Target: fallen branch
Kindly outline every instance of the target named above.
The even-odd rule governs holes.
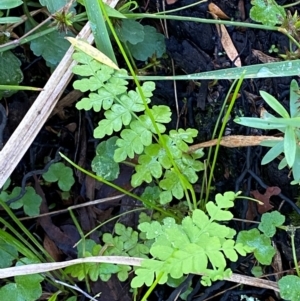
[[[134,266],[141,266],[141,264],[144,259],[134,257],[114,256],[96,256],[94,257],[89,257],[60,262],[31,264],[27,265],[5,268],[0,270],[0,279],[16,276],[27,275],[47,272],[52,271],[70,266],[77,264],[88,263],[107,263],[120,264]],[[253,277],[245,276],[238,274],[232,274],[232,276],[224,279],[231,282],[269,289],[279,292],[278,286],[276,282],[271,281]]]
[[[73,76],[72,69],[76,63],[72,58],[74,51],[73,45],[68,50],[58,66],[52,74],[44,88],[35,101],[19,125],[3,148],[0,153],[0,188],[2,187],[24,155],[34,140],[55,107],[60,97]],[[93,44],[94,38],[90,28],[89,21],[78,34],[76,38],[87,40],[88,43]],[[117,0],[109,2],[110,7],[115,7]]]
[[[261,142],[266,141],[282,141],[284,137],[264,136],[250,136],[234,135],[230,135],[232,136],[227,136],[223,137],[220,141],[220,145],[223,146],[231,148],[240,147],[255,146],[260,145]],[[202,148],[211,147],[217,145],[218,141],[218,139],[215,139],[208,141],[190,146],[188,152],[189,153],[195,152],[197,150]]]

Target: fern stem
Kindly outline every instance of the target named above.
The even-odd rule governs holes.
[[[157,276],[155,280],[149,288],[143,297],[141,301],[147,301],[147,299],[152,292],[155,288],[157,285],[159,281],[162,277],[164,273],[165,272],[160,272],[158,276]]]
[[[63,158],[73,166],[87,175],[111,187],[123,193],[140,201],[149,207],[156,210],[160,212],[164,215],[172,217],[177,220],[178,220],[177,216],[163,209],[144,199],[143,199],[136,195],[112,183],[99,176],[97,176],[89,172],[76,164],[67,157],[64,154],[60,153],[61,157]]]
[[[79,223],[72,210],[73,209],[69,209],[69,213],[75,226],[76,226],[78,232],[81,238],[82,244],[82,254],[84,258],[85,256],[85,237],[81,227]],[[84,274],[85,284],[87,288],[88,293],[92,292],[91,291],[90,282],[89,284],[88,274],[86,270],[86,266],[85,264],[81,264],[83,271]]]
[[[0,198],[0,203],[3,208],[4,208],[6,212],[10,217],[22,231],[40,251],[48,260],[53,260],[51,256],[48,253],[41,245],[37,240],[30,232],[18,219],[5,202],[3,202]],[[36,250],[29,244],[24,240],[22,240],[32,252],[34,252],[37,258],[43,262],[43,257],[37,254]],[[17,231],[13,230],[13,227],[10,227],[10,231],[11,229],[15,235]],[[1,220],[2,223],[5,224],[5,220]],[[6,226],[8,227],[7,223]]]
[[[244,77],[245,73],[243,73],[241,77],[237,83],[233,96],[227,111],[224,118],[224,123],[223,121],[222,126],[218,136],[218,140],[215,151],[211,169],[208,182],[208,187],[210,187],[212,182],[213,175],[216,164],[218,153],[220,146],[220,142],[222,138],[223,134],[225,130],[226,124],[229,119],[230,114],[235,103],[236,98],[242,84]],[[207,193],[206,196],[205,201],[205,205],[208,201],[209,197],[209,193]]]
[[[192,17],[173,15],[167,15],[168,11],[164,11],[163,13],[157,13],[153,14],[147,13],[128,13],[124,14],[124,16],[130,19],[142,19],[146,18],[155,19],[164,19],[171,20],[186,21],[202,23],[211,24],[217,24],[221,25],[221,24],[230,26],[234,26],[259,29],[267,30],[278,31],[280,27],[274,26],[244,22],[231,21],[223,20],[208,19]]]
[[[122,216],[127,214],[139,211],[147,210],[147,208],[137,208],[132,210],[126,211],[107,220],[102,223],[101,223],[92,229],[92,230],[87,233],[78,241],[76,243],[74,246],[75,247],[84,239],[85,239],[100,228],[106,224],[116,219],[118,219]]]
[[[294,228],[293,228],[290,235],[291,235],[291,242],[293,258],[295,267],[298,277],[300,277],[299,265],[298,264],[296,251],[294,238],[295,234],[295,232]]]
[[[225,110],[228,99],[235,84],[237,80],[236,79],[230,87],[228,91],[222,106],[213,131],[212,138],[210,139],[215,139],[219,126],[220,123]],[[206,195],[210,193],[210,186],[206,185],[206,190],[204,187],[207,180],[207,174],[205,173],[203,177],[203,179],[201,188],[200,201],[201,199],[202,201],[204,192],[206,193]],[[207,162],[209,163],[211,158],[212,152],[212,147],[209,147],[207,158]],[[206,207],[201,207],[199,208],[203,210]],[[201,204],[204,205],[206,204]]]
[[[151,121],[158,137],[160,143],[165,150],[171,162],[185,192],[188,193],[188,189],[191,192],[194,205],[196,203],[196,199],[193,187],[188,181],[181,173],[176,163],[175,162],[171,152],[166,143],[156,123],[153,115],[146,101],[145,97],[138,79],[128,57],[116,33],[112,23],[105,9],[104,5],[101,0],[99,3],[101,7],[103,15],[104,15],[108,25],[116,42],[125,61],[131,74],[143,101],[144,107],[145,105],[145,110]],[[188,199],[189,207],[191,207],[191,203]]]

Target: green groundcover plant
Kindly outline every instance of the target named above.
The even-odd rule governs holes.
[[[152,197],[147,199],[147,194],[142,195],[141,199],[147,205],[165,206],[165,210],[159,220],[140,222],[138,228],[141,233],[117,225],[115,238],[109,234],[103,235],[104,246],[92,244],[85,256],[100,254],[111,255],[129,255],[147,257],[140,268],[135,269],[135,276],[131,282],[132,289],[145,285],[150,287],[143,300],[154,289],[155,285],[167,283],[169,278],[182,279],[189,273],[203,274],[201,282],[205,285],[211,285],[211,282],[229,277],[232,272],[227,266],[227,261],[236,261],[239,256],[252,252],[260,264],[270,265],[275,252],[271,244],[270,236],[255,229],[240,232],[236,238],[236,232],[226,224],[234,217],[228,209],[234,206],[234,199],[238,196],[231,192],[216,196],[215,202],[207,202],[203,211],[197,208],[198,201],[194,202],[192,184],[198,180],[197,172],[203,170],[203,164],[199,159],[203,156],[202,149],[195,154],[188,154],[188,143],[192,143],[197,131],[193,129],[170,130],[168,135],[164,124],[170,121],[170,109],[165,106],[151,106],[151,98],[155,82],[144,82],[140,90],[127,90],[126,70],[115,70],[100,63],[82,52],[76,52],[73,58],[80,64],[72,70],[83,78],[74,82],[74,87],[84,92],[91,90],[90,94],[77,103],[77,109],[104,111],[104,115],[94,133],[94,137],[101,138],[114,134],[121,133],[100,143],[97,149],[97,154],[92,165],[100,180],[111,180],[118,176],[119,164],[128,162],[136,169],[131,179],[131,186],[136,187],[146,182]],[[109,264],[104,267],[98,268],[88,264],[83,271],[82,266],[69,267],[67,271],[82,280],[87,273],[94,281],[99,277],[104,280],[110,277],[111,273],[117,273],[120,280],[127,279],[131,267],[122,268]],[[181,217],[162,217],[172,212],[172,203],[174,199],[187,202],[190,216]],[[189,192],[192,197],[190,203]]]
[[[236,118],[234,121],[241,125],[268,130],[279,130],[284,136],[282,140],[266,141],[260,144],[271,148],[262,159],[262,164],[267,164],[283,153],[284,156],[279,164],[279,169],[282,169],[287,166],[292,170],[294,179],[291,184],[300,184],[300,147],[299,143],[300,137],[299,122],[300,122],[299,99],[299,87],[296,80],[292,80],[290,86],[290,113],[288,113],[284,107],[271,95],[264,91],[260,91],[260,94],[265,101],[280,117],[276,117],[267,111],[264,112],[261,118],[243,117]]]
[[[275,252],[271,244],[271,238],[278,228],[289,231],[293,246],[294,227],[283,227],[284,219],[278,212],[263,215],[259,228],[237,233],[231,226],[233,215],[230,211],[240,193],[228,192],[216,195],[214,202],[210,200],[201,207],[193,187],[199,178],[199,172],[204,171],[203,157],[205,153],[200,149],[190,154],[189,145],[193,143],[198,133],[196,129],[187,129],[167,130],[167,125],[171,119],[171,109],[164,105],[151,105],[151,98],[156,85],[153,81],[138,82],[127,56],[132,50],[130,43],[134,45],[143,37],[137,37],[126,40],[121,32],[140,26],[135,23],[123,21],[124,28],[119,33],[121,41],[116,39],[136,84],[136,88],[129,88],[128,75],[126,70],[106,65],[78,48],[73,57],[77,64],[72,71],[79,77],[74,83],[74,88],[87,93],[75,106],[80,110],[93,110],[96,116],[102,116],[94,132],[94,137],[101,140],[96,150],[96,155],[92,162],[92,169],[96,174],[95,178],[113,186],[110,182],[118,177],[121,163],[133,166],[134,172],[130,180],[134,188],[144,185],[144,192],[141,197],[117,188],[141,201],[147,210],[153,209],[157,212],[152,218],[142,213],[136,230],[116,222],[113,233],[101,233],[101,243],[97,244],[91,240],[83,238],[78,247],[78,257],[95,256],[118,256],[137,257],[143,259],[141,266],[133,268],[129,265],[117,265],[113,263],[92,264],[88,263],[68,267],[64,272],[81,280],[86,279],[107,281],[115,273],[121,282],[127,280],[132,270],[134,274],[130,282],[133,291],[144,286],[149,287],[142,300],[146,300],[156,285],[169,283],[173,279],[178,280],[177,284],[184,280],[188,273],[202,274],[201,282],[204,286],[231,276],[232,272],[228,263],[237,261],[238,257],[252,253],[260,265],[270,265]],[[267,146],[273,147],[265,157],[263,163],[267,163],[282,153],[286,154],[281,166],[288,166],[292,168],[296,183],[300,183],[300,173],[297,166],[300,157],[298,151],[298,112],[296,96],[299,90],[297,82],[291,81],[291,95],[290,114],[270,95],[261,91],[262,98],[283,118],[279,118],[267,113],[259,120],[242,118],[235,120],[240,124],[252,126],[257,125],[264,129],[278,128],[284,135],[283,142],[270,142]],[[9,266],[15,261],[19,265],[43,261],[43,257],[37,257],[20,246],[17,240],[2,233],[0,241],[3,268]],[[29,278],[17,278],[0,288],[0,296],[9,296],[14,300],[23,294],[23,300],[37,300],[41,294],[41,283],[45,278],[36,275],[32,282],[32,288],[36,290],[36,294],[27,294]],[[48,182],[57,182],[61,190],[68,190],[74,182],[69,169],[56,163],[43,177]],[[286,300],[298,301],[299,292],[296,288],[291,292],[288,285],[299,286],[299,271],[296,258],[294,257],[297,276],[285,276],[279,283],[281,294]],[[32,208],[26,209],[27,202],[23,201],[18,208],[24,207],[27,214],[34,215]],[[23,226],[24,231],[38,247],[37,242]],[[111,26],[107,13],[102,7],[103,15]],[[144,34],[154,32],[147,27],[143,27]],[[160,44],[156,50],[162,55],[164,49]],[[9,208],[2,201],[2,206],[13,216]],[[9,229],[21,240],[20,236],[10,227]],[[6,242],[8,239],[13,242],[10,248]],[[159,42],[162,37],[153,34]],[[115,30],[110,27],[113,35],[117,35]],[[23,245],[29,247],[23,238]],[[133,57],[138,58],[136,52]],[[9,227],[2,219],[2,223]]]

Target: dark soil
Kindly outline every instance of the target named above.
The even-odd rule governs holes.
[[[115,195],[115,191],[86,177],[82,173],[76,172],[76,182],[67,201],[63,200],[57,187],[43,185],[38,170],[44,170],[50,159],[55,161],[58,149],[78,164],[89,170],[98,142],[93,137],[93,130],[96,125],[97,116],[90,112],[81,112],[70,106],[50,118],[11,177],[14,186],[31,185],[44,192],[46,202],[41,209],[42,213],[47,212],[50,205],[54,205],[55,210],[64,209],[71,205]],[[290,185],[291,178],[287,169],[279,171],[277,160],[263,167],[260,162],[267,149],[258,146],[254,147],[230,149],[221,148],[213,185],[216,192],[241,191],[247,196],[253,195],[253,190],[263,195],[268,187],[278,187],[281,191],[280,195],[271,196],[270,201],[273,207],[285,215],[287,222],[291,220],[292,213],[296,212],[293,206],[299,194],[298,187]],[[188,22],[168,21],[169,37],[166,41],[168,58],[161,61],[164,67],[157,71],[161,74],[172,75],[170,58],[174,59],[176,75],[236,67],[225,55],[215,25]],[[213,130],[226,94],[232,82],[228,80],[221,80],[217,82],[204,80],[196,82],[177,81],[178,102],[181,110],[180,127],[184,128],[193,127],[199,131],[198,142],[211,140]],[[158,286],[149,299],[157,301],[181,300],[178,294],[186,291],[190,280],[193,288],[187,300],[192,301],[211,300],[238,301],[244,295],[262,300],[282,300],[273,291],[245,286],[240,286],[224,281],[215,282],[211,287],[201,287],[198,276],[190,275],[180,287],[174,289],[167,286]],[[244,80],[232,116],[259,116],[260,107],[270,110],[259,95],[259,90],[264,90],[276,97],[284,106],[288,108],[290,77]],[[48,239],[54,244],[53,251],[57,260],[76,258],[78,253],[71,247],[79,239],[79,235],[68,214],[59,214],[52,217],[26,221],[26,225],[40,236],[44,243]],[[289,47],[287,38],[280,33],[246,28],[226,27],[238,52],[243,66],[261,63],[257,57],[253,54],[253,50],[258,50],[269,56],[277,57],[276,53],[268,53],[274,44],[282,54]],[[86,233],[102,222],[122,212],[127,211],[139,205],[132,199],[126,197],[121,200],[100,206],[90,207],[76,211],[82,229]],[[7,107],[8,121],[3,134],[5,144],[37,96],[26,92],[19,92],[1,103]],[[115,276],[107,282],[91,282],[92,294],[102,292],[100,300],[121,301],[132,300],[129,282],[120,283]],[[23,68],[25,77],[23,85],[43,86],[51,74],[43,60],[32,57],[32,64],[24,63]],[[214,1],[232,20],[249,22],[250,0]],[[158,82],[153,103],[168,104],[175,114],[169,128],[174,128],[176,123],[176,112],[173,82]],[[292,264],[291,250],[288,237],[277,235],[275,241],[283,262],[283,269],[289,269]],[[237,201],[234,216],[243,219],[249,218],[259,221],[261,216],[254,205],[250,208],[248,201]],[[246,257],[230,266],[235,273],[252,276],[251,269],[256,263],[252,257]],[[228,121],[227,134],[236,135],[250,135],[273,134],[236,125],[233,121]],[[177,13],[177,15],[205,18],[211,18],[206,3]],[[114,182],[127,189],[131,189],[129,180],[132,172],[130,168],[123,168],[119,178]],[[140,3],[141,7],[146,7],[148,12],[155,11],[161,3],[150,0],[150,3]],[[166,10],[181,7],[194,2],[193,0],[180,0],[172,5],[167,5]],[[132,214],[121,221],[129,226],[136,227],[137,215]],[[235,223],[236,231],[249,228],[249,224]],[[274,268],[268,267],[264,270],[265,274],[279,272]],[[107,232],[112,230],[114,223],[110,223],[101,230]],[[147,20],[153,24],[159,29],[161,24]],[[280,4],[287,4],[292,1],[276,1]],[[70,85],[64,96],[74,89]],[[85,283],[77,283],[81,288],[85,289]],[[99,236],[92,236],[99,244]],[[300,6],[291,8],[292,13]],[[270,280],[275,280],[275,276],[270,276]],[[198,187],[202,180],[200,175]],[[83,297],[77,300],[88,300]]]

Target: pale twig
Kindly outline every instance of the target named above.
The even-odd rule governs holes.
[[[136,266],[140,267],[144,259],[135,257],[115,256],[96,256],[92,257],[89,257],[60,262],[31,264],[0,269],[0,279],[16,276],[43,273],[60,269],[77,264],[86,263],[108,263],[125,265]],[[258,287],[279,291],[277,283],[272,281],[266,280],[259,278],[252,277],[236,274],[232,274],[231,277],[224,278],[224,280],[237,283]]]
[[[21,218],[18,220],[26,220],[40,217],[52,215],[57,214],[66,213],[64,212],[69,212],[69,210],[72,210],[84,207],[91,206],[116,200],[120,199],[126,195],[124,194],[120,194],[120,195],[109,197],[99,199],[87,202],[81,204],[73,205],[65,209],[54,211],[42,214],[35,216],[33,216]]]
[[[229,135],[231,136],[226,136],[221,139],[220,144],[222,146],[228,147],[231,148],[240,147],[255,146],[260,145],[261,142],[268,141],[282,141],[284,137],[264,136],[251,136],[233,135]],[[199,149],[213,146],[217,145],[218,139],[214,139],[212,140],[193,145],[189,147],[188,153],[190,153],[194,152]]]

